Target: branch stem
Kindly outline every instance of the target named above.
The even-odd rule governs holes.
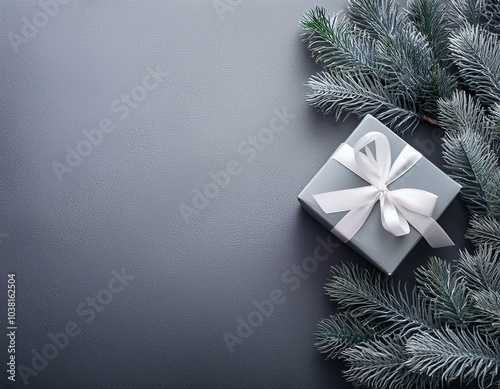
[[[420,120],[430,123],[432,125],[439,126],[439,122],[435,119],[426,115],[422,114],[420,114],[419,117]]]

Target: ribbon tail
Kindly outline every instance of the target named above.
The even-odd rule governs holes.
[[[452,246],[455,245],[451,239],[437,222],[432,217],[413,212],[399,205],[398,209],[406,219],[422,236],[429,244],[431,247],[436,248]]]
[[[331,231],[336,236],[344,243],[348,242],[361,228],[367,219],[373,208],[376,202],[375,201],[371,203],[362,207],[354,209],[348,212],[334,227]]]
[[[399,237],[400,236],[406,235],[410,232],[410,228],[406,219],[398,210],[392,200],[391,201],[389,190],[384,197],[383,195],[380,200],[381,217],[381,221],[384,228],[395,236]]]

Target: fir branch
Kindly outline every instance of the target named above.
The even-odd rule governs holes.
[[[456,25],[460,27],[475,26],[479,25],[482,21],[482,16],[484,12],[484,0],[449,0],[449,8],[450,18]]]
[[[476,291],[488,290],[500,292],[500,259],[498,254],[499,252],[488,245],[479,245],[473,254],[471,254],[466,251],[461,251],[457,263],[457,268],[459,272],[463,277],[469,289]]]
[[[446,322],[452,323],[458,326],[463,326],[469,322],[471,314],[471,302],[469,296],[469,292],[463,279],[453,272],[450,264],[437,257],[431,257],[425,267],[421,267],[416,270],[416,279],[420,293],[428,300],[435,315],[437,317]]]
[[[440,99],[438,102],[439,113],[438,118],[440,126],[447,131],[454,132],[465,130],[474,130],[480,132],[485,132],[486,120],[485,113],[478,100],[463,91],[455,91],[449,99]]]
[[[486,335],[483,335],[476,330],[472,332],[464,329],[453,330],[449,329],[444,329],[431,332],[420,332],[412,336],[407,343],[407,351],[410,355],[407,365],[412,371],[441,379],[447,383],[458,379],[462,383],[469,384],[476,379],[481,387],[492,386],[500,372],[500,344],[498,340]]]
[[[494,128],[498,126],[499,133],[500,135],[500,105],[494,105],[488,116],[486,114],[478,99],[466,93],[462,90],[456,90],[449,99],[438,99],[438,106],[439,113],[438,118],[440,124],[446,131],[451,132],[470,130],[474,131],[483,137],[484,141],[489,145],[492,151],[498,154],[500,138],[496,139]],[[498,116],[494,115],[496,107],[499,107],[498,112]]]
[[[497,35],[484,30],[479,27],[470,27],[470,26],[453,33],[450,37],[450,49],[452,53],[452,58],[459,69],[459,73],[463,80],[466,86],[476,93],[476,95],[485,105],[491,105],[500,102],[500,45]]]
[[[408,3],[408,12],[412,21],[416,28],[425,38],[432,50],[435,59],[444,65],[448,59],[449,55],[448,43],[450,23],[445,6],[441,0],[410,0]]]
[[[500,31],[500,2],[497,0],[485,0],[484,15],[488,28],[494,32],[499,33]]]
[[[491,246],[494,251],[500,251],[500,221],[492,216],[483,216],[473,215],[470,220],[470,227],[467,231],[465,238],[469,239],[473,244],[478,245],[487,244]]]
[[[318,341],[315,345],[321,353],[327,354],[327,358],[337,358],[344,350],[362,342],[374,339],[376,332],[371,326],[367,326],[364,322],[357,320],[349,313],[339,313],[334,316],[321,320],[318,325],[318,329],[316,335]]]
[[[308,42],[308,47],[316,61],[322,63],[326,68],[335,67],[343,67],[356,68],[363,70],[377,71],[377,67],[374,61],[372,43],[369,37],[361,31],[355,28],[348,18],[344,14],[340,12],[332,17],[328,15],[326,9],[322,7],[316,7],[308,13],[301,22],[301,26],[305,29],[305,35]]]
[[[483,215],[490,214],[493,216],[500,217],[500,171],[496,155],[482,137],[475,131],[462,131],[455,133],[446,132],[444,139],[443,150],[443,157],[447,164],[448,169],[451,171],[450,176],[462,185],[461,195],[472,213]]]
[[[449,98],[457,86],[456,80],[447,71],[438,64],[428,43],[425,38],[412,24],[408,23],[395,35],[380,37],[374,44],[375,59],[383,71],[386,88],[393,94],[400,94],[405,101],[415,102],[416,109],[424,115],[433,117],[437,114],[437,106],[436,101],[440,98]]]
[[[406,21],[406,15],[402,14],[394,1],[386,0],[349,0],[348,4],[348,8],[351,19],[361,28],[365,30],[374,37],[393,36],[399,32]]]
[[[425,80],[430,70],[434,64],[431,51],[425,39],[413,26],[408,24],[395,34],[382,37],[375,41],[375,57],[387,76],[384,79],[388,88],[403,95],[406,100],[416,100],[416,97],[422,95],[423,85]]]
[[[490,112],[488,124],[489,124],[488,128],[491,136],[497,143],[500,141],[500,104],[495,104],[495,105],[491,107]]]
[[[416,271],[418,287],[410,291],[380,273],[345,264],[333,267],[332,278],[324,289],[344,312],[319,322],[317,348],[329,357],[345,359],[348,369],[344,374],[351,383],[377,388],[414,388],[433,387],[458,379],[466,383],[477,380],[481,387],[493,384],[500,371],[500,234],[500,37],[494,33],[500,28],[500,2],[496,0],[409,0],[407,12],[403,12],[395,0],[348,0],[348,14],[340,13],[330,17],[324,8],[317,7],[302,20],[312,55],[326,69],[310,79],[308,101],[326,113],[333,112],[338,120],[341,114],[373,115],[398,132],[414,127],[420,119],[442,126],[446,132],[443,145],[443,157],[452,175],[462,186],[461,194],[472,215],[467,235],[477,247],[475,253],[461,252],[455,268],[439,258],[432,258],[428,264]]]
[[[378,325],[385,322],[388,326],[381,330],[381,334],[387,335],[396,333],[403,337],[407,336],[417,330],[429,330],[440,326],[425,301],[414,290],[410,293],[399,285],[395,286],[392,279],[375,270],[362,269],[352,264],[344,264],[332,267],[332,278],[325,286],[326,293],[330,298],[338,303],[341,309],[346,309],[355,318],[362,321],[367,325]]]
[[[307,14],[301,23],[306,32],[309,47],[315,60],[324,64],[325,72],[312,78],[309,83],[313,90],[308,97],[313,104],[322,107],[328,113],[335,106],[341,108],[336,112],[337,118],[341,111],[353,112],[360,116],[370,113],[398,131],[402,132],[415,126],[419,119],[436,125],[437,104],[436,99],[449,97],[457,86],[456,80],[446,69],[439,65],[427,39],[390,0],[382,0],[377,2],[362,0],[351,0],[349,16],[339,13],[330,18],[324,8],[317,7]],[[338,88],[327,87],[329,82],[335,84]],[[380,5],[385,11],[381,12]]]
[[[422,84],[422,89],[423,95],[419,102],[421,109],[421,111],[426,112],[436,118],[439,114],[439,101],[443,99],[450,99],[456,92],[458,87],[458,83],[455,77],[444,68],[439,65],[435,65],[426,75]],[[430,123],[436,125],[442,125],[438,120],[436,123]]]
[[[343,372],[347,381],[352,383],[357,386],[365,386],[377,389],[392,389],[435,388],[439,382],[438,378],[426,376],[412,371],[406,365],[408,358],[404,340],[397,337],[393,338],[386,337],[358,345],[343,352],[342,357],[346,362],[348,369]]]
[[[482,331],[497,336],[500,334],[500,291],[484,290],[472,293],[472,297],[474,304],[474,324]]]
[[[367,77],[364,73],[353,71],[341,71],[337,72],[329,71],[324,71],[310,78],[307,85],[312,89],[306,98],[310,103],[320,109],[326,114],[333,112],[337,121],[342,113],[354,113],[359,116],[370,114],[401,132],[413,128],[418,122],[418,116],[411,105],[407,107],[407,103],[399,96],[390,94],[378,77]]]

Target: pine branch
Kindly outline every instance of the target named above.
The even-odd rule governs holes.
[[[465,326],[470,320],[471,310],[471,304],[469,296],[469,292],[463,279],[453,272],[450,264],[437,257],[431,257],[425,267],[421,267],[416,270],[416,279],[420,293],[428,300],[430,304],[435,316],[446,322],[452,323],[458,326]]]
[[[473,254],[471,254],[466,251],[461,251],[457,263],[457,269],[467,284],[468,288],[478,292],[483,290],[500,292],[500,258],[497,250],[493,250],[491,246],[487,245],[479,245]]]
[[[482,16],[484,12],[484,0],[450,0],[449,2],[450,6],[448,11],[450,14],[450,19],[459,27],[476,26],[482,23]]]
[[[456,78],[445,69],[439,65],[435,65],[426,75],[422,83],[422,96],[419,102],[422,113],[423,111],[434,117],[439,117],[439,101],[443,99],[449,99],[457,92],[458,84]],[[436,121],[435,125],[441,125],[440,121]]]
[[[441,0],[410,0],[408,3],[408,12],[412,21],[416,28],[425,38],[431,48],[433,53],[433,57],[443,65],[447,62],[449,55],[448,43],[450,24],[445,6]]]
[[[400,337],[405,337],[417,330],[428,330],[439,327],[439,323],[433,316],[426,302],[419,297],[414,289],[410,295],[406,288],[395,287],[392,279],[374,270],[362,269],[352,264],[344,264],[332,267],[332,278],[325,286],[326,293],[330,298],[338,303],[340,308],[348,310],[352,317],[368,325],[376,326],[386,322],[386,327],[381,330],[381,334],[387,335],[397,333]]]
[[[425,39],[413,26],[408,24],[395,34],[384,36],[375,41],[375,56],[377,61],[387,75],[384,80],[389,88],[394,91],[399,91],[405,98],[414,100],[422,94],[423,83],[434,63],[431,57],[431,50]]]
[[[370,113],[398,131],[402,132],[407,129],[412,129],[418,122],[417,118],[437,125],[435,118],[437,111],[436,99],[449,97],[457,87],[456,79],[439,65],[427,40],[408,19],[391,1],[351,0],[349,17],[341,13],[330,18],[324,8],[316,7],[302,21],[313,57],[324,64],[325,71],[309,80],[309,86],[313,89],[308,100],[328,113],[334,108],[337,118],[343,112],[353,112],[360,116]]]
[[[473,293],[472,297],[474,304],[474,324],[483,332],[496,336],[500,335],[500,291],[484,290],[482,291]]]
[[[348,369],[343,372],[347,381],[352,383],[357,386],[364,386],[377,389],[392,389],[435,388],[439,382],[439,378],[430,377],[411,371],[406,365],[408,358],[404,341],[398,337],[392,338],[385,337],[377,340],[367,342],[348,349],[342,353],[342,357],[346,362]]]
[[[348,313],[339,313],[334,316],[330,316],[330,318],[322,319],[318,325],[318,329],[316,335],[318,341],[315,345],[321,353],[327,354],[327,358],[337,358],[344,351],[349,348],[361,343],[375,338],[376,330],[361,321],[357,320]]]
[[[491,246],[494,251],[500,251],[500,221],[490,216],[483,216],[473,215],[470,220],[470,227],[467,231],[465,237],[470,240],[473,244],[478,245],[487,244]]]
[[[484,14],[488,28],[492,31],[496,33],[500,33],[500,3],[496,0],[485,0]]]
[[[365,73],[350,71],[329,72],[324,71],[310,78],[307,85],[312,89],[306,98],[311,104],[319,108],[326,114],[333,112],[337,121],[342,113],[354,113],[359,116],[370,114],[401,132],[414,127],[418,122],[418,115],[410,107],[400,108],[407,105],[399,96],[390,94],[378,77],[367,77]]]
[[[452,58],[459,69],[459,73],[467,87],[476,93],[476,95],[485,105],[491,105],[500,102],[500,46],[497,35],[484,30],[479,27],[466,27],[454,33],[450,36],[450,49],[452,53]]]
[[[475,253],[461,252],[455,268],[439,258],[431,258],[430,263],[416,271],[417,287],[409,291],[381,273],[345,264],[333,267],[332,278],[325,287],[327,293],[343,312],[319,322],[317,348],[329,358],[337,357],[345,360],[348,368],[344,375],[354,384],[376,388],[431,388],[455,380],[467,383],[477,380],[481,387],[492,385],[500,372],[500,161],[500,36],[500,0],[409,0],[407,11],[402,11],[395,0],[348,0],[348,14],[340,13],[330,17],[324,8],[316,7],[302,22],[312,54],[325,70],[310,79],[308,101],[326,113],[334,113],[337,119],[344,114],[354,113],[360,116],[371,114],[398,132],[415,127],[420,119],[445,128],[443,155],[451,174],[462,186],[461,194],[472,216],[467,234],[476,247]]]
[[[443,157],[447,164],[447,168],[451,171],[450,176],[462,185],[461,195],[472,213],[481,215],[490,214],[493,216],[500,217],[500,171],[496,155],[482,137],[475,131],[462,131],[455,133],[447,132],[444,137],[443,150]]]
[[[476,379],[481,387],[488,387],[494,384],[500,372],[500,344],[498,340],[486,335],[483,335],[477,331],[444,329],[431,332],[420,332],[412,336],[407,343],[407,351],[410,355],[407,365],[412,371],[441,379],[448,383],[455,380],[468,384]]]
[[[497,143],[500,142],[500,104],[495,104],[495,105],[491,107],[490,111],[489,120],[488,124],[489,124],[488,128],[491,138],[493,138]],[[496,147],[497,151],[499,147],[499,146]],[[498,155],[498,151],[497,152]]]
[[[388,0],[349,0],[348,4],[348,8],[351,19],[358,25],[358,27],[365,30],[374,37],[392,36],[399,32],[402,26],[406,21],[406,16],[400,12],[395,2]]]
[[[439,112],[438,119],[441,127],[450,132],[455,132],[465,130],[473,130],[485,133],[486,119],[484,111],[478,100],[463,91],[455,91],[449,99],[440,99],[438,102]]]
[[[384,81],[387,88],[394,94],[398,93],[407,101],[414,101],[418,112],[431,117],[437,115],[437,106],[436,101],[440,98],[449,98],[457,86],[456,80],[443,68],[437,62],[427,40],[411,23],[406,23],[397,34],[380,37],[374,44],[376,61],[384,72]]]
[[[348,18],[342,12],[330,17],[327,13],[326,9],[322,7],[316,7],[308,13],[301,22],[301,26],[305,29],[305,35],[308,42],[308,47],[316,61],[322,63],[325,68],[340,67],[356,68],[367,71],[378,71],[378,70],[373,58],[373,49],[371,39],[363,32],[355,28]]]
[[[500,135],[500,105],[494,105],[490,111],[490,115],[487,116],[478,99],[461,90],[453,92],[451,98],[438,100],[438,107],[439,111],[438,118],[440,124],[447,132],[452,132],[472,130],[479,134],[489,146],[494,153],[498,155],[500,150],[500,138],[495,135],[495,128]]]

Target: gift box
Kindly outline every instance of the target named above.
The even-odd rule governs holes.
[[[367,115],[351,135],[340,146],[300,193],[298,198],[302,206],[316,219],[341,240],[349,245],[385,273],[391,275],[420,239],[424,237],[432,247],[442,247],[454,244],[436,221],[460,190],[461,186],[454,181],[374,117]]]

